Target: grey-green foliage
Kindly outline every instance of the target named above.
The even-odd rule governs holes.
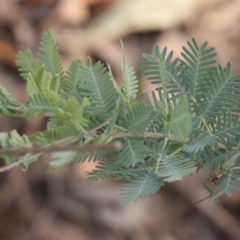
[[[239,170],[240,140],[239,110],[235,107],[239,104],[240,75],[231,75],[231,63],[224,68],[216,64],[214,48],[208,48],[207,42],[199,46],[194,38],[187,43],[187,47],[183,47],[182,58],[173,59],[173,51],[168,52],[166,47],[161,50],[158,46],[154,47],[153,55],[143,54],[144,60],[141,66],[143,73],[152,84],[152,92],[137,95],[139,88],[139,81],[136,72],[127,64],[123,50],[123,59],[120,65],[122,76],[122,88],[119,88],[115,81],[109,64],[107,68],[100,62],[93,64],[89,58],[86,62],[78,59],[73,61],[65,73],[61,65],[60,56],[52,32],[48,31],[43,34],[41,46],[36,58],[29,49],[19,53],[16,60],[21,75],[27,82],[28,97],[26,103],[20,103],[4,88],[0,86],[0,113],[8,116],[33,118],[40,116],[48,117],[47,129],[30,136],[20,136],[14,131],[9,135],[0,133],[0,142],[3,149],[15,149],[25,147],[39,146],[64,145],[106,144],[117,141],[122,143],[122,149],[118,151],[109,149],[98,149],[91,151],[76,152],[68,150],[52,154],[51,166],[55,168],[67,164],[77,163],[85,161],[97,161],[98,165],[93,171],[88,173],[88,181],[95,181],[100,179],[109,178],[127,181],[122,187],[120,195],[121,203],[129,203],[159,190],[165,183],[180,180],[185,176],[190,175],[196,170],[205,168],[206,186],[214,199],[225,193],[230,196],[232,190],[239,189],[240,169]],[[21,160],[26,159],[26,167],[37,158],[35,154],[28,153],[21,156]],[[18,160],[13,156],[5,154],[6,164],[12,164]]]

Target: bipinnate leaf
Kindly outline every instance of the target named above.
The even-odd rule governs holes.
[[[52,75],[54,77],[58,75],[59,75],[60,80],[63,81],[64,79],[64,74],[63,69],[61,63],[60,57],[53,34],[49,29],[48,31],[44,32],[42,38],[41,46],[40,46],[38,54],[40,63],[45,65],[47,71],[49,71]]]
[[[158,177],[152,172],[151,171],[140,177],[133,179],[129,180],[129,183],[123,184],[123,185],[120,191],[120,203],[122,204],[126,204],[137,201],[140,198],[142,198],[159,190],[164,184],[162,178]]]
[[[191,116],[189,109],[188,100],[186,95],[183,95],[178,104],[174,106],[174,105],[171,106],[169,116],[169,120],[166,124],[166,128],[168,136],[181,142],[186,142],[189,135],[192,129],[192,125]]]
[[[28,75],[30,74],[34,77],[36,76],[38,68],[38,66],[37,62],[33,56],[31,50],[24,50],[26,51],[21,51],[18,53],[16,59],[17,57],[16,63],[19,68],[18,70],[20,71],[20,76],[27,80]]]
[[[123,59],[120,65],[121,66],[121,70],[123,82],[123,94],[127,102],[128,102],[135,98],[138,92],[139,85],[139,81],[138,81],[134,71],[132,67],[128,67],[130,66],[126,63],[124,49],[123,43],[121,40],[122,54]]]

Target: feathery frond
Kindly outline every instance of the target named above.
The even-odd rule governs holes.
[[[217,183],[217,185],[215,189],[213,190],[211,200],[214,200],[224,193],[226,193],[229,197],[232,195],[231,190],[240,190],[240,169],[239,160],[238,160],[233,167],[225,172],[223,176]]]
[[[196,134],[193,134],[189,140],[187,145],[183,148],[183,150],[189,153],[196,153],[200,151],[203,151],[207,145],[212,145],[217,146],[217,139],[215,135],[208,135],[201,132],[200,132]]]
[[[199,46],[194,38],[193,37],[192,42],[187,42],[189,48],[183,47],[182,58],[183,56],[184,60],[180,60],[180,69],[182,73],[183,73],[187,83],[188,91],[190,95],[190,96],[195,97],[205,89],[209,87],[208,85],[204,85],[203,83],[206,78],[212,70],[210,66],[211,66],[216,63],[216,60],[211,59],[217,55],[214,48],[207,48],[208,43],[206,42],[201,46]]]
[[[135,135],[142,134],[150,129],[155,128],[153,127],[157,125],[156,119],[157,117],[160,118],[160,115],[155,111],[151,108],[147,106],[142,102],[138,100],[128,112],[123,122],[123,126],[130,131]]]
[[[145,165],[134,168],[124,167],[121,162],[114,160],[108,160],[104,159],[99,161],[97,167],[91,172],[87,172],[88,176],[87,180],[93,182],[91,181],[96,181],[100,179],[110,178],[114,178],[116,180],[127,180],[130,178],[134,178],[140,176],[144,174],[148,171],[147,167]]]
[[[27,76],[27,90],[29,95],[36,94],[40,93],[45,90],[46,86],[50,82],[52,77],[51,73],[46,71],[44,66],[40,66],[42,67],[39,67],[34,77],[31,73]]]
[[[188,100],[186,95],[183,95],[177,104],[172,105],[170,109],[169,118],[169,119],[165,126],[168,134],[169,138],[172,138],[182,142],[185,142],[190,133],[192,129],[192,125],[191,116],[189,110]]]
[[[34,77],[36,76],[38,68],[38,66],[37,62],[33,56],[31,50],[24,50],[26,51],[21,51],[17,54],[16,59],[17,57],[16,63],[19,68],[18,70],[20,71],[20,76],[27,80],[28,75],[30,74]]]
[[[160,158],[157,170],[155,171],[156,175],[162,177],[164,181],[170,182],[175,181],[182,180],[182,177],[192,174],[196,169],[194,162],[191,159],[182,157],[178,155],[162,157],[161,153],[159,156]]]
[[[156,45],[154,48],[154,55],[152,56],[147,54],[143,54],[143,57],[148,61],[146,61],[141,64],[141,69],[144,71],[144,75],[149,76],[147,80],[152,80],[152,84],[157,84],[161,83],[163,87],[164,94],[171,93],[177,93],[175,94],[183,93],[187,93],[187,91],[185,87],[186,83],[184,78],[180,76],[180,71],[178,67],[177,67],[179,60],[178,58],[176,59],[171,63],[173,55],[173,51],[172,51],[167,55],[167,48],[165,47],[161,53],[160,48]]]
[[[129,183],[123,184],[123,185],[120,191],[120,203],[122,204],[126,204],[137,201],[138,199],[146,196],[150,194],[154,193],[160,189],[164,184],[163,180],[159,177],[156,176],[153,172],[149,171],[145,175],[131,179]]]
[[[114,87],[112,83],[109,78],[109,74],[105,71],[106,69],[101,62],[97,62],[93,67],[89,58],[88,62],[88,66],[83,68],[81,73],[83,78],[81,83],[82,95],[88,98],[91,102],[89,108],[92,114],[93,115],[101,119],[101,120],[105,120],[111,116],[113,112],[116,102],[116,92]]]
[[[27,103],[28,108],[24,113],[23,115],[28,118],[30,119],[41,115],[47,112],[52,112],[56,109],[55,108],[43,95],[39,94],[33,94],[28,96],[28,105]]]
[[[2,133],[0,133],[0,141],[1,149],[4,150],[17,149],[19,148],[32,147],[32,144],[27,135],[20,136],[16,130],[12,130],[9,134],[4,132]],[[5,154],[0,154],[2,158],[4,158],[7,164],[10,164],[15,162],[15,156],[13,156]],[[27,168],[32,162],[37,160],[36,156],[35,158],[24,163],[25,168],[27,169]],[[20,157],[20,159],[33,155],[31,153],[27,153]]]
[[[78,59],[74,59],[76,60],[73,60],[67,72],[66,78],[64,82],[65,86],[64,87],[65,90],[70,91],[76,88],[76,87],[82,79],[81,72],[82,71],[84,67],[82,61]]]
[[[47,71],[51,72],[52,76],[54,77],[59,76],[60,80],[62,81],[64,78],[64,74],[63,69],[61,63],[60,57],[53,34],[49,29],[48,31],[44,32],[43,35],[42,39],[41,46],[39,49],[39,53],[38,54],[40,63],[45,65]]]
[[[139,85],[139,81],[138,81],[134,71],[133,68],[128,65],[125,60],[125,56],[123,43],[121,40],[122,54],[123,59],[121,63],[121,65],[120,63],[121,68],[123,83],[123,95],[124,95],[127,102],[128,102],[135,98],[138,92]]]
[[[35,59],[29,49],[18,54],[16,63],[19,67],[20,75],[27,80],[27,89],[28,95],[27,102],[23,104],[16,100],[7,90],[0,86],[0,113],[8,116],[33,118],[40,116],[48,117],[47,129],[30,136],[20,136],[17,132],[5,133],[0,133],[1,155],[10,166],[1,168],[2,171],[24,162],[26,167],[38,158],[31,152],[38,152],[39,148],[24,154],[19,149],[32,146],[47,147],[53,145],[63,150],[52,154],[51,167],[59,167],[67,164],[80,163],[86,161],[98,161],[98,165],[92,172],[88,173],[88,181],[94,181],[106,178],[128,181],[123,187],[120,194],[121,204],[129,203],[147,195],[156,192],[166,182],[181,180],[184,176],[191,175],[195,170],[204,169],[207,180],[207,187],[212,195],[212,199],[216,199],[224,192],[231,196],[231,190],[240,190],[240,114],[240,110],[236,108],[240,103],[240,75],[232,75],[230,62],[224,69],[214,61],[216,53],[214,48],[208,48],[207,42],[199,46],[195,39],[187,42],[188,46],[183,48],[182,57],[173,60],[173,51],[168,51],[166,47],[161,50],[158,46],[154,47],[153,55],[143,54],[145,60],[140,67],[148,78],[154,85],[137,96],[139,86],[139,82],[133,69],[126,63],[122,41],[123,58],[120,66],[122,74],[122,90],[117,86],[109,63],[106,68],[100,61],[93,65],[89,57],[86,63],[79,59],[72,61],[65,75],[62,67],[58,50],[52,32],[47,30],[43,35],[39,53]],[[85,149],[81,152],[73,151],[64,151],[68,145],[76,145],[95,144],[100,145],[112,142],[116,140],[122,142],[122,149],[118,151],[98,149],[91,151]],[[17,160],[16,155],[7,154],[10,150],[14,154],[19,150],[21,155]],[[152,96],[148,96],[149,89],[153,89]]]
[[[52,158],[55,159],[50,162],[50,164],[51,166],[56,167],[63,166],[67,164],[70,164],[83,162],[88,161],[88,162],[93,161],[93,162],[100,161],[106,157],[107,156],[113,151],[111,150],[96,150],[98,151],[75,152],[71,151],[57,152],[52,154]],[[64,154],[64,156],[62,159],[62,154]]]
[[[131,166],[133,167],[138,163],[143,163],[145,158],[147,157],[143,140],[127,139],[124,142],[122,151],[118,154],[119,161],[120,161],[123,166],[127,167]]]
[[[202,91],[198,93],[198,98],[196,99],[196,103],[195,110],[197,114],[210,121],[214,121],[214,118],[232,110],[239,102],[240,97],[239,96],[240,92],[239,83],[234,81],[240,79],[240,75],[232,76],[231,73],[231,65],[232,64],[228,63],[226,69],[222,69],[220,65],[216,68],[215,72],[210,79],[207,78],[201,82],[206,86]]]
[[[217,117],[214,123],[209,124],[209,125],[212,129],[212,135],[213,133],[216,137],[219,143],[223,144],[226,148],[230,149],[235,146],[237,145],[238,140],[240,137],[240,116],[238,115],[234,115],[230,112],[226,113],[225,113],[221,116]]]
[[[231,158],[233,156],[233,152],[219,152],[218,155],[215,151],[213,156],[213,153],[211,157],[212,158],[208,158],[207,163],[205,165],[205,173],[204,173],[206,178],[208,177],[211,169],[211,167],[216,175],[216,176],[220,174],[221,170],[228,158]]]
[[[0,85],[0,114],[3,114],[7,116],[16,116],[20,117],[22,114],[26,109],[26,107],[20,102],[16,99],[4,88]]]

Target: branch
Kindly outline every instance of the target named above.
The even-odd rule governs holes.
[[[113,143],[103,144],[88,144],[82,145],[76,146],[78,145],[70,146],[61,146],[41,147],[26,148],[14,149],[0,149],[0,154],[18,155],[22,155],[28,153],[47,153],[63,151],[86,151],[105,150],[109,149],[113,150],[117,150],[117,151],[121,149],[121,143],[119,142],[111,142]]]
[[[33,155],[27,158],[25,158],[14,163],[6,166],[5,167],[1,167],[0,169],[0,173],[3,172],[7,171],[14,167],[18,166],[23,163],[33,159],[34,158],[38,157],[44,154],[45,153],[38,153],[40,154]]]
[[[113,143],[101,144],[88,144],[77,146],[56,146],[32,148],[11,149],[2,149],[0,150],[0,154],[19,155],[25,154],[28,153],[36,153],[36,154],[29,157],[23,159],[7,166],[0,168],[0,172],[4,172],[11,169],[12,168],[18,166],[23,163],[47,153],[66,151],[85,151],[106,150],[114,150],[118,151],[121,150],[122,144],[119,142],[111,142]]]
[[[148,138],[150,137],[155,138],[161,138],[165,136],[166,135],[162,133],[152,132],[148,132],[146,133],[142,134],[144,135],[138,135],[137,136],[141,137]],[[113,139],[128,137],[136,137],[136,136],[136,135],[135,135],[130,132],[117,132],[113,135]]]
[[[206,197],[195,202],[194,204],[197,204],[204,201],[208,199],[213,195],[211,194]]]

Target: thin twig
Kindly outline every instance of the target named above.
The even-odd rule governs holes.
[[[25,158],[14,163],[6,166],[5,167],[1,167],[0,169],[0,173],[3,172],[7,171],[13,168],[14,167],[19,166],[21,164],[31,160],[35,158],[37,158],[45,153],[39,153],[34,155],[33,155],[27,158]]]
[[[208,199],[213,195],[211,194],[206,197],[202,199],[201,199],[194,203],[195,204],[197,204],[204,201]]]
[[[12,168],[20,165],[21,164],[33,159],[33,158],[37,158],[42,155],[48,153],[62,151],[84,151],[105,150],[115,150],[119,151],[122,147],[120,142],[111,142],[113,143],[103,144],[88,144],[77,146],[52,146],[48,147],[30,148],[13,149],[9,150],[2,149],[0,150],[0,154],[20,155],[28,153],[36,153],[36,154],[18,161],[14,163],[4,167],[0,168],[0,172],[4,172],[11,169]]]
[[[161,138],[165,136],[166,135],[162,133],[152,132],[148,132],[146,133],[137,135],[137,136],[147,138],[151,138],[149,137],[156,138]],[[136,137],[136,135],[135,135],[130,132],[117,132],[113,135],[113,139],[128,137]]]
[[[0,154],[18,155],[22,155],[28,153],[49,153],[63,151],[85,151],[104,150],[108,150],[106,149],[113,150],[120,150],[121,148],[121,143],[119,142],[110,142],[112,143],[102,144],[91,144],[68,146],[61,146],[41,147],[26,148],[14,149],[0,149]]]

